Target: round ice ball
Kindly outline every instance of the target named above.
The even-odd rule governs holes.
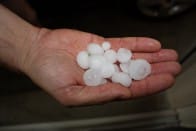
[[[124,63],[128,62],[131,58],[132,56],[132,52],[129,50],[125,48],[119,48],[117,52],[117,59],[120,63]]]
[[[86,51],[82,51],[78,53],[77,58],[77,62],[80,67],[84,69],[87,69],[89,64],[88,63],[89,55],[88,57],[88,52]]]
[[[129,87],[131,85],[132,81],[132,80],[127,73],[121,72],[117,72],[119,73],[114,73],[112,77],[112,82],[116,83],[120,83],[122,85],[126,87]]]
[[[112,63],[115,63],[117,59],[117,54],[114,50],[111,49],[107,50],[104,54],[104,58],[105,56],[106,60]]]
[[[151,66],[146,60],[142,59],[135,59],[137,60],[132,60],[129,65],[129,73],[130,77],[134,79],[135,80],[141,80],[148,76],[151,72]]]
[[[101,74],[103,78],[110,78],[115,72],[115,66],[111,63],[107,62],[103,64],[101,70]]]
[[[83,79],[86,85],[91,86],[97,86],[102,84],[106,82],[106,80],[105,82],[101,76],[100,71],[99,69],[89,69],[86,71],[85,72],[83,76]]]
[[[110,49],[111,48],[111,44],[109,42],[105,41],[102,43],[102,47],[105,51]]]
[[[90,52],[88,53],[92,55],[95,54],[103,54],[104,53],[104,49],[98,44],[94,43],[90,43],[87,48],[87,51]]]
[[[102,66],[106,61],[105,57],[102,55],[92,55],[90,56],[89,57],[89,68],[95,68],[93,69],[97,68],[101,68]]]

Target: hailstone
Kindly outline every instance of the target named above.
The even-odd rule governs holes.
[[[85,72],[83,76],[83,79],[86,85],[91,86],[98,86],[104,83],[105,82],[101,76],[100,71],[99,69],[89,69],[86,71]]]
[[[105,51],[110,49],[111,48],[111,44],[108,42],[106,41],[102,43],[102,47]]]
[[[78,53],[77,58],[77,62],[80,67],[84,69],[87,69],[89,66],[88,62],[89,64],[88,60],[89,60],[88,52],[86,51],[82,51]]]
[[[132,52],[129,50],[125,48],[119,48],[117,52],[117,59],[120,63],[124,63],[128,62],[131,58],[132,56]]]
[[[130,77],[134,79],[135,80],[141,80],[148,76],[151,72],[151,66],[146,60],[142,59],[135,59],[137,60],[132,60],[129,65],[129,73]]]
[[[112,63],[115,63],[117,59],[117,54],[114,50],[110,49],[111,50],[107,50],[104,54],[104,56],[106,59],[107,60]]]
[[[120,83],[122,85],[126,87],[129,87],[131,85],[132,81],[132,80],[127,73],[121,72],[117,72],[119,73],[114,73],[112,77],[112,82],[116,83]]]

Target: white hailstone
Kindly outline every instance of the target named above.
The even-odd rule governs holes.
[[[98,44],[94,43],[92,43],[88,45],[87,50],[89,53],[89,54],[93,55],[94,54],[103,54],[104,53],[104,49]]]
[[[112,82],[116,83],[120,83],[122,85],[126,87],[129,87],[131,85],[132,81],[132,80],[127,73],[121,72],[117,72],[119,73],[114,73],[112,77]]]
[[[103,78],[109,78],[115,73],[115,69],[114,64],[107,62],[103,64],[101,68],[101,74]]]
[[[151,66],[146,60],[142,59],[138,59],[134,60],[131,60],[130,64],[129,65],[129,73],[130,77],[134,79],[135,80],[141,80],[148,76],[151,72]]]
[[[89,68],[95,68],[93,69],[97,68],[101,68],[102,66],[106,61],[105,57],[102,55],[92,55],[90,56],[89,57]]]
[[[120,63],[120,69],[123,71],[121,72],[129,73],[129,69],[128,71],[129,67],[129,65],[131,60],[127,61],[129,62],[124,63]]]
[[[117,52],[117,60],[121,63],[125,63],[129,61],[132,56],[132,52],[129,50],[125,48],[119,48]]]
[[[105,56],[106,60],[112,63],[115,63],[117,59],[117,54],[114,50],[111,49],[107,50],[104,54],[104,58]]]
[[[84,73],[83,78],[83,79],[86,85],[91,86],[97,86],[103,84],[104,82],[103,78],[101,77],[100,70],[98,69],[89,69]]]
[[[78,53],[77,58],[77,62],[80,67],[84,69],[87,69],[88,67],[88,58],[89,60],[88,52],[86,51],[82,51]]]
[[[108,42],[106,41],[102,43],[102,47],[105,51],[110,49],[111,48],[111,44]]]

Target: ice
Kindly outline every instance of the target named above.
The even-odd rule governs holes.
[[[111,48],[111,44],[109,42],[105,41],[102,43],[102,47],[105,51],[110,49]]]
[[[88,52],[86,51],[82,51],[78,53],[77,58],[77,62],[80,67],[84,69],[87,69],[89,64],[88,63],[89,55],[88,57]]]
[[[91,55],[89,58],[89,68],[95,68],[93,69],[97,68],[101,68],[101,67],[106,61],[105,57],[102,55]]]
[[[83,79],[86,85],[89,86],[97,86],[102,85],[107,83],[110,78],[111,80],[110,82],[118,83],[122,85],[123,86],[128,87],[132,84],[132,79],[135,80],[141,80],[148,76],[151,72],[151,66],[146,60],[142,59],[131,60],[132,55],[131,51],[125,48],[121,48],[116,52],[115,50],[111,49],[111,44],[106,41],[101,44],[101,45],[94,43],[89,44],[87,48],[87,50],[79,52],[77,56],[76,60],[79,66],[85,70],[84,74],[83,75]]]
[[[88,51],[90,55],[96,54],[100,54],[99,55],[104,53],[104,49],[98,44],[94,43],[92,43],[88,45],[87,50]]]
[[[141,80],[148,76],[151,72],[151,66],[146,60],[142,59],[135,59],[137,60],[133,60],[130,62],[129,69],[129,73],[130,77],[134,79],[135,80]]]
[[[119,50],[117,52],[117,59],[120,63],[124,63],[128,62],[131,58],[132,56],[132,52],[129,50],[125,48],[119,48]]]
[[[107,50],[104,54],[104,56],[106,59],[107,60],[112,63],[115,63],[117,59],[117,54],[114,50],[110,49],[111,50]]]
[[[126,87],[129,87],[131,85],[132,81],[132,80],[127,73],[121,72],[117,72],[119,73],[114,73],[112,77],[112,82],[116,83],[120,83],[122,85]]]
[[[102,64],[101,73],[101,74],[103,78],[110,78],[115,72],[115,68],[113,64],[112,63],[106,62],[106,64],[105,62],[103,66]]]
[[[104,79],[101,77],[100,70],[98,69],[89,69],[84,73],[83,78],[83,79],[86,85],[91,86],[96,86],[100,85],[104,83]]]

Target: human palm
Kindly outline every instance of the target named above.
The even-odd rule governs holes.
[[[159,42],[155,40],[148,38],[138,38],[134,37],[118,38],[104,38],[93,34],[72,30],[65,29],[57,30],[52,31],[43,29],[37,41],[30,48],[27,53],[27,56],[24,62],[24,72],[36,83],[42,88],[57,99],[60,102],[65,105],[75,105],[94,104],[104,102],[106,102],[117,99],[128,99],[152,94],[163,90],[168,88],[173,84],[175,75],[179,73],[180,69],[180,65],[176,62],[177,58],[177,55],[175,51],[166,49],[161,49]],[[134,53],[133,58],[142,58],[146,59],[151,63],[152,67],[152,74],[144,80],[140,81],[134,81],[130,88],[122,87],[121,85],[113,83],[108,83],[104,85],[97,87],[90,87],[85,85],[82,78],[84,71],[77,65],[76,60],[77,53],[82,50],[86,49],[88,43],[94,42],[98,43],[102,43],[103,41],[107,41],[111,42],[112,48],[117,49],[121,47],[131,49]]]

